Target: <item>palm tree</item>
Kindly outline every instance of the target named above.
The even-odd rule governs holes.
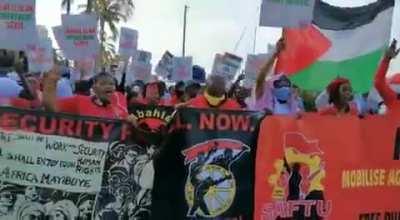
[[[86,12],[90,12],[94,11],[99,17],[100,31],[101,55],[101,63],[104,64],[108,61],[110,61],[110,55],[115,54],[114,50],[109,41],[115,42],[118,36],[119,32],[117,25],[121,21],[125,22],[133,15],[134,5],[133,0],[87,0]],[[107,28],[110,31],[111,35],[110,37],[106,31]]]
[[[73,5],[73,0],[62,0],[62,8],[66,9],[67,14],[70,14],[71,8],[72,3]]]
[[[86,12],[88,13],[92,12],[93,8],[93,2],[96,0],[87,0],[86,8]]]

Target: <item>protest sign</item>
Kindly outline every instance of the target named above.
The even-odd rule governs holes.
[[[152,57],[152,53],[147,51],[141,50],[139,50],[135,52],[133,58],[133,62],[137,63],[146,64],[150,64]]]
[[[227,53],[223,54],[225,55],[217,54],[216,54],[213,66],[212,74],[220,75],[224,77],[225,77],[228,82],[232,82],[240,69],[242,61],[242,58],[233,54]]]
[[[179,112],[170,129],[174,130],[164,148],[164,152],[155,163],[155,178],[153,196],[153,219],[190,219],[195,218],[232,219],[251,219],[253,199],[252,192],[252,171],[254,167],[253,155],[256,149],[256,144],[258,114],[249,112],[229,112],[206,110],[184,109]]]
[[[170,79],[173,81],[177,82],[180,81],[187,81],[192,79],[192,57],[173,57],[172,62],[172,74]]]
[[[127,77],[127,81],[132,82],[136,80],[140,80],[146,83],[147,81],[148,83],[151,79],[152,64],[148,63],[134,62],[129,65]]]
[[[172,61],[174,56],[168,51],[166,51],[163,55],[161,59],[157,65],[155,71],[158,75],[164,78],[169,79],[171,78],[173,69],[173,61]]]
[[[50,71],[54,64],[54,59],[53,52],[52,41],[49,37],[44,39],[40,38],[38,40],[39,42],[35,45],[28,46],[26,52],[27,50],[28,63],[29,63],[28,67],[30,72],[45,72]]]
[[[89,80],[95,73],[95,59],[90,58],[86,58],[86,59],[75,60],[74,63],[76,71],[77,69],[78,76],[74,76],[73,78],[75,78],[77,80]]]
[[[35,5],[35,0],[0,0],[0,48],[4,49],[17,50],[25,50],[27,45],[36,43],[37,38],[36,21],[35,14],[36,10]]]
[[[150,52],[142,50],[136,50],[132,58],[131,63],[129,64],[127,73],[126,80],[129,83],[127,84],[131,83],[136,80],[140,80],[144,82],[148,82],[151,80],[152,66],[151,61],[152,55]]]
[[[263,0],[261,7],[260,26],[285,27],[299,27],[311,24],[313,18],[313,14],[315,2],[315,0]]]
[[[153,159],[159,151],[160,143],[153,140],[161,140],[160,134],[152,132],[146,133],[138,131],[119,121],[41,112],[21,110],[10,108],[0,107],[0,194],[2,198],[7,194],[7,210],[3,209],[0,213],[0,219],[24,219],[28,211],[35,210],[34,214],[40,219],[56,219],[61,216],[67,219],[107,219],[111,220],[126,219],[150,219],[151,196],[154,174]],[[167,110],[157,110],[151,111],[155,117],[160,113],[165,116],[171,111]],[[143,106],[143,110],[148,117],[148,110]],[[137,110],[137,117],[142,117],[142,113]]]
[[[400,195],[400,176],[399,161],[394,160],[400,149],[400,133],[396,131],[398,124],[396,117],[373,117],[361,120],[356,117],[334,117],[314,115],[304,115],[301,120],[284,117],[270,117],[265,119],[261,126],[258,147],[256,167],[255,202],[255,220],[293,219],[391,219],[399,216],[400,210],[397,202]]]
[[[244,83],[245,87],[250,88],[252,88],[255,84],[258,74],[262,66],[271,56],[270,54],[249,54],[247,57],[245,68],[245,76]]]
[[[133,56],[135,51],[137,50],[138,40],[138,31],[133,29],[122,27],[120,33],[119,47],[119,51],[118,52],[120,56],[126,59],[128,59],[132,56]]]
[[[96,15],[92,14],[82,14],[78,15],[62,15],[62,34],[60,42],[65,45],[61,46],[65,54],[68,59],[76,60],[95,57],[99,51],[99,44],[97,36],[98,35],[97,24],[97,19]]]

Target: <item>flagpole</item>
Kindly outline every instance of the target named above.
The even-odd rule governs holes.
[[[183,34],[182,51],[182,57],[185,57],[186,49],[186,33],[187,21],[187,17],[188,7],[189,9],[188,5],[185,5],[184,10],[184,17]]]
[[[255,27],[254,30],[253,49],[253,54],[257,53],[256,52],[257,35],[258,27],[258,22],[260,21],[256,21]],[[256,14],[259,14],[260,10],[260,5],[259,7],[258,5]]]

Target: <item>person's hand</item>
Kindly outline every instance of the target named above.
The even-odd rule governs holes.
[[[284,38],[280,38],[276,44],[276,48],[275,55],[277,55],[281,53],[286,47],[286,44]]]
[[[54,65],[52,69],[49,72],[45,73],[44,72],[43,78],[47,83],[50,82],[56,82],[61,78],[60,74],[60,70],[59,66],[55,65]]]
[[[138,127],[138,124],[136,116],[135,116],[132,114],[130,114],[126,119],[126,121],[132,125],[132,126],[137,127]]]
[[[397,41],[398,40],[394,39],[391,44],[387,51],[386,50],[385,57],[389,60],[394,58],[399,54],[400,50],[400,49],[397,48]]]
[[[174,106],[177,110],[178,109],[183,108],[188,106],[189,104],[189,102],[185,102],[177,104]]]

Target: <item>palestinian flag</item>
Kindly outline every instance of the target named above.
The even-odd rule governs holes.
[[[343,8],[330,5],[319,0],[317,0],[315,7],[313,24],[307,27],[300,29],[284,29],[284,35],[286,42],[286,50],[281,53],[276,68],[276,73],[283,73],[289,75],[293,82],[303,88],[309,90],[323,90],[329,83],[333,79],[339,76],[347,78],[351,80],[354,90],[358,92],[364,92],[369,90],[372,85],[374,75],[382,55],[390,40],[394,5],[394,0],[380,0],[365,6],[350,8]]]

